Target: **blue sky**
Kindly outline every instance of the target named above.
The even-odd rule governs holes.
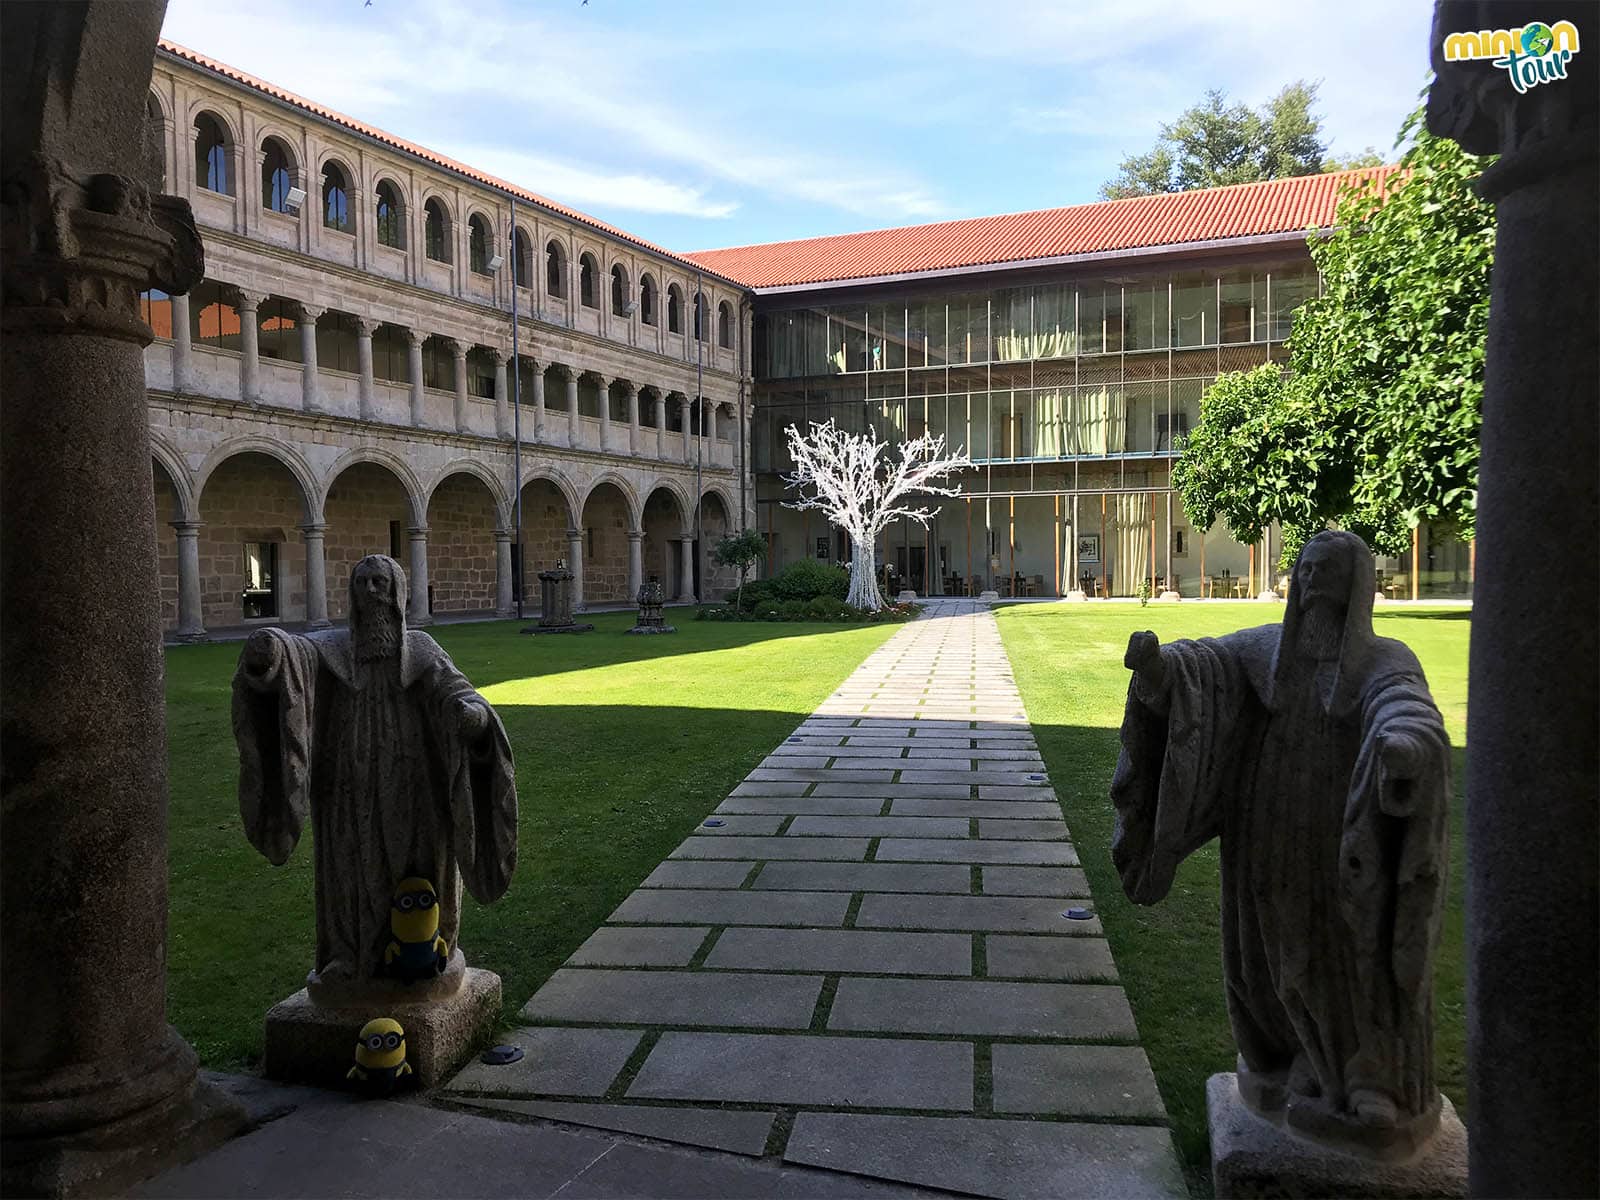
[[[684,251],[1090,202],[1124,155],[1149,149],[1160,127],[1214,86],[1254,106],[1297,77],[1321,81],[1320,111],[1335,154],[1388,148],[1425,79],[1431,5],[1418,0],[1125,0],[1111,5],[1064,0],[950,3],[943,0],[759,3],[532,0],[170,0],[163,35],[281,86],[585,211],[668,248]]]

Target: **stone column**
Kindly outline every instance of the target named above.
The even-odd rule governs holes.
[[[640,429],[638,387],[630,381],[624,381],[629,427],[629,454],[636,457],[639,453]]]
[[[579,403],[578,373],[572,367],[563,367],[568,420],[568,447],[576,447],[580,444]]]
[[[692,603],[696,599],[694,585],[694,539],[691,534],[680,538],[680,584],[678,601]]]
[[[515,608],[513,589],[514,582],[512,548],[513,530],[495,529],[494,534],[496,545],[496,616],[507,617],[513,615]]]
[[[431,623],[428,601],[428,585],[427,526],[419,526],[408,529],[409,542],[408,601],[406,619],[408,627],[417,628]]]
[[[361,420],[372,421],[377,419],[374,391],[372,336],[380,322],[374,318],[359,316],[355,317],[357,329],[358,401],[358,415]]]
[[[0,728],[7,768],[0,780],[0,978],[0,1122],[4,1143],[3,1194],[124,1193],[140,1176],[195,1153],[239,1128],[244,1116],[196,1077],[197,1056],[167,1023],[165,981],[168,900],[166,739],[155,517],[144,362],[153,334],[139,316],[141,289],[184,293],[202,277],[203,250],[186,203],[166,197],[153,208],[130,179],[144,175],[140,138],[162,5],[100,3],[64,11],[0,4],[0,69],[6,78],[0,288],[0,449]]]
[[[583,540],[581,529],[567,529],[567,537],[569,549],[568,558],[568,569],[573,573],[572,590],[572,611],[576,613],[582,610],[584,604],[583,585],[584,581]]]
[[[544,372],[537,360],[530,359],[533,369],[533,441],[542,443],[545,439],[546,408],[545,403],[545,381]]]
[[[702,408],[706,415],[706,435],[709,445],[707,459],[713,462],[717,444],[718,424],[718,405],[713,402],[709,404],[703,403]]]
[[[178,563],[178,638],[187,641],[200,641],[204,636],[198,545],[200,522],[176,521],[171,524],[177,535]]]
[[[301,526],[306,556],[305,589],[305,617],[308,630],[323,629],[331,627],[327,609],[327,599],[324,538],[326,527],[324,522],[312,522]]]
[[[258,293],[241,291],[237,298],[241,330],[240,400],[247,403],[258,403],[260,399],[259,374],[259,307],[265,297]]]
[[[510,397],[507,366],[510,359],[510,351],[496,348],[495,353],[495,374],[494,378],[495,400],[496,436],[503,439],[510,439],[514,434],[510,403]]]
[[[457,433],[464,434],[469,432],[469,421],[468,417],[469,405],[467,385],[467,344],[460,339],[447,339],[446,344],[453,355],[454,383],[454,428]]]
[[[173,388],[175,392],[186,392],[192,390],[191,347],[191,321],[189,296],[185,294],[171,296],[173,341],[172,346],[172,366]]]
[[[604,375],[596,375],[599,392],[600,448],[602,453],[609,451],[610,437],[610,416],[609,381]]]
[[[415,329],[407,329],[408,347],[408,368],[410,387],[410,421],[412,426],[419,429],[425,426],[424,376],[422,350],[427,335]]]
[[[656,429],[656,456],[658,460],[665,461],[667,457],[665,436],[666,432],[666,400],[664,392],[657,390],[654,400],[654,417]]]
[[[1583,4],[1563,12],[1579,30],[1582,51],[1571,57],[1569,75],[1516,93],[1506,72],[1485,62],[1444,62],[1441,47],[1448,32],[1521,26],[1532,16],[1520,4],[1437,4],[1431,42],[1435,76],[1428,102],[1428,128],[1477,154],[1500,154],[1477,187],[1498,213],[1485,365],[1466,748],[1466,912],[1469,1193],[1475,1196],[1600,1196],[1600,1088],[1597,1083],[1600,953],[1595,715],[1600,708],[1600,655],[1594,609],[1600,589],[1595,554],[1573,534],[1600,526],[1595,485],[1600,368],[1596,342],[1600,104],[1592,46],[1600,42],[1600,8]]]
[[[303,369],[303,410],[311,413],[320,412],[316,336],[316,322],[324,310],[320,308],[300,304],[300,329]]]
[[[628,597],[630,601],[635,598],[643,583],[643,565],[642,544],[644,533],[639,529],[630,529],[627,534],[629,544],[628,571]]]
[[[681,402],[681,407],[683,438],[683,461],[686,465],[694,463],[694,439],[698,431],[692,428],[696,420],[693,401],[685,396]]]

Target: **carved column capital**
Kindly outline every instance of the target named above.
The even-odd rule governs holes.
[[[257,311],[267,298],[268,294],[240,288],[235,290],[235,297],[236,307],[242,312],[252,312]]]
[[[328,310],[324,307],[313,305],[302,301],[297,303],[301,319],[304,323],[313,324]]]
[[[425,331],[421,331],[413,328],[407,328],[406,333],[409,346],[413,349],[419,349],[427,339],[429,335]]]
[[[513,356],[509,347],[499,346],[490,347],[490,351],[493,356],[496,363],[503,367],[510,363]]]
[[[448,337],[441,339],[443,343],[458,363],[464,361],[469,348],[468,343],[460,339]]]
[[[383,323],[379,318],[357,314],[354,318],[359,336],[371,338],[377,329]]]
[[[645,536],[643,529],[630,529],[626,531],[626,536],[630,542],[640,542]]]
[[[0,291],[5,329],[95,334],[146,345],[154,336],[139,314],[139,293],[153,285],[171,293],[184,294],[204,276],[204,254],[187,201],[151,194],[145,183],[115,174],[75,175],[67,164],[37,153],[6,167],[0,191]]]

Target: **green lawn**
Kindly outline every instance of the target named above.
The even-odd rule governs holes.
[[[633,614],[597,615],[595,632],[579,636],[525,637],[512,622],[439,627],[432,632],[503,718],[515,754],[521,810],[518,871],[505,898],[487,909],[468,900],[461,939],[469,961],[502,974],[507,1013],[514,1013],[538,986],[730,789],[899,625],[842,626],[696,622],[678,610],[679,633],[663,637],[624,637]],[[246,844],[237,808],[237,758],[230,727],[230,683],[240,645],[171,648],[166,655],[171,796],[170,843],[169,1017],[212,1067],[238,1067],[258,1060],[266,1008],[302,986],[313,951],[313,871],[309,829],[288,864],[275,869]]]
[[[1122,660],[1130,632],[1152,628],[1162,641],[1219,634],[1281,618],[1281,606],[1258,605],[1148,605],[1009,606],[998,611],[999,625],[1043,756],[1058,791],[1185,1161],[1192,1188],[1210,1193],[1204,1087],[1208,1075],[1233,1069],[1234,1055],[1223,995],[1219,941],[1218,853],[1215,841],[1190,857],[1181,868],[1169,897],[1159,905],[1140,909],[1125,898],[1108,854],[1115,816],[1108,796],[1128,678]],[[1469,613],[1465,610],[1410,610],[1375,615],[1377,633],[1408,643],[1421,660],[1455,748],[1450,893],[1435,975],[1436,1054],[1439,1084],[1465,1114],[1462,795]]]

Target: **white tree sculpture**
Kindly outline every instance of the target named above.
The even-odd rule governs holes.
[[[784,481],[798,492],[798,499],[784,504],[795,510],[818,509],[834,524],[850,534],[853,552],[847,603],[871,612],[885,607],[877,585],[874,557],[877,538],[891,521],[904,517],[926,526],[935,509],[906,507],[903,501],[914,493],[954,497],[960,490],[940,483],[948,475],[973,465],[965,454],[947,456],[943,436],[926,436],[899,443],[897,456],[886,452],[896,448],[877,440],[875,433],[851,434],[837,428],[831,420],[823,424],[812,423],[808,435],[791,425],[786,429],[789,451],[797,467]]]

